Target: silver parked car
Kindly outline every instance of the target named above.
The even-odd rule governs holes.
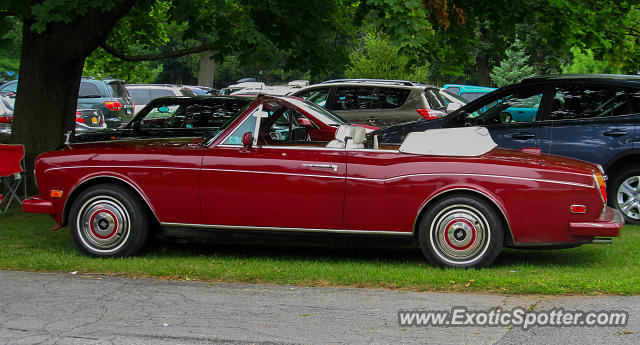
[[[328,109],[353,123],[361,123],[381,127],[426,118],[438,118],[446,115],[447,101],[440,95],[438,87],[422,83],[402,80],[358,79],[341,79],[328,81],[306,87],[292,93],[291,95],[309,100]]]

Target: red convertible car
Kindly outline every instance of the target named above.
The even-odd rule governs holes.
[[[41,194],[25,201],[23,207],[26,212],[50,214],[60,227],[67,224],[77,248],[87,255],[108,257],[133,255],[142,247],[151,231],[173,233],[190,230],[303,232],[415,237],[428,260],[435,265],[457,267],[479,267],[489,265],[498,255],[502,247],[567,247],[609,241],[618,234],[623,222],[620,213],[606,206],[606,193],[603,173],[599,166],[576,160],[542,154],[536,149],[511,150],[498,148],[484,127],[472,127],[411,133],[400,146],[383,146],[365,142],[365,128],[343,125],[338,128],[332,141],[317,141],[305,118],[309,104],[299,98],[264,96],[230,119],[212,135],[203,139],[150,139],[71,144],[57,151],[43,154],[36,160],[35,173]]]

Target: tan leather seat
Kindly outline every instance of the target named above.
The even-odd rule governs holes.
[[[336,130],[335,135],[335,139],[329,142],[325,147],[332,148],[345,148],[346,143],[345,142],[347,137],[353,138],[355,131],[355,127],[348,125],[340,125],[338,129]]]

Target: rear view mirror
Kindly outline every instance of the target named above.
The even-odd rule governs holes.
[[[245,151],[250,151],[252,147],[253,143],[252,132],[247,132],[243,134],[242,140],[242,144],[244,148]]]
[[[302,127],[308,128],[313,126],[312,122],[309,119],[305,118],[298,118],[297,120],[297,124]]]

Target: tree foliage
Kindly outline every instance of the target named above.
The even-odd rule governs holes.
[[[607,61],[600,60],[595,58],[594,53],[591,49],[581,49],[577,47],[573,47],[571,50],[573,57],[571,63],[562,66],[562,73],[569,74],[607,73],[619,73],[619,71],[613,70]]]
[[[383,36],[370,33],[364,36],[362,46],[357,48],[350,54],[349,63],[345,72],[345,77],[350,78],[396,79],[426,82],[429,76],[429,63],[425,63],[419,66],[410,64],[410,58],[400,52],[400,48],[392,46],[388,40]]]
[[[530,57],[525,52],[525,47],[523,41],[516,37],[514,41],[506,51],[505,55],[506,55],[505,59],[501,61],[499,65],[494,67],[490,75],[493,82],[496,87],[501,87],[520,82],[522,80],[535,74],[533,66],[529,63]]]

